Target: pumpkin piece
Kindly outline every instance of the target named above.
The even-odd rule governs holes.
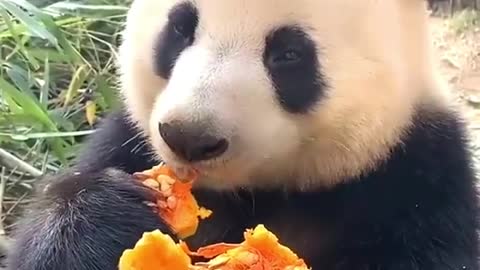
[[[245,237],[245,245],[252,248],[256,250],[261,254],[263,258],[269,262],[272,267],[271,269],[283,269],[288,266],[289,267],[293,266],[307,269],[305,264],[303,260],[299,258],[292,250],[287,247],[280,244],[278,238],[272,233],[266,229],[264,225],[259,225],[253,230],[247,230],[244,235]]]
[[[158,196],[155,207],[154,205],[155,210],[177,235],[181,239],[187,238],[195,233],[198,227],[199,219],[207,219],[213,212],[199,206],[191,191],[195,180],[197,176],[196,172],[192,171],[188,172],[185,178],[179,178],[171,168],[163,164],[155,166],[150,169],[139,173],[135,173],[134,176],[141,181],[146,186],[157,192]]]
[[[143,180],[143,184],[155,190],[159,190],[160,186],[158,182],[154,179],[151,179],[149,178],[144,181]]]
[[[158,230],[154,230],[156,231],[144,233],[141,239],[137,243],[133,249],[124,250],[119,262],[119,270],[168,270],[172,269],[181,270],[188,270],[191,263],[190,257],[185,253],[180,245],[175,243],[171,237],[162,233]]]
[[[216,244],[200,248],[197,252],[190,253],[190,255],[202,256],[207,258],[216,257],[205,263],[196,264],[196,266],[206,267],[204,269],[219,270],[261,270],[265,269],[278,270],[292,269],[293,270],[308,270],[306,264],[292,251],[278,242],[278,238],[272,233],[266,229],[264,225],[258,225],[254,230],[248,230],[244,233],[245,241],[241,244]]]
[[[167,235],[157,230],[151,233],[145,233],[141,240],[137,243],[133,249],[125,251],[120,259],[119,270],[168,270],[172,269],[181,270],[263,270],[267,269],[272,270],[309,270],[304,261],[288,248],[279,244],[277,237],[266,229],[263,225],[259,225],[255,229],[246,231],[244,235],[246,240],[240,244],[229,244],[221,243],[203,247],[195,252],[190,251],[186,243],[181,241],[177,244]],[[191,260],[189,256],[199,256],[212,259],[207,262],[201,262],[191,265]]]
[[[192,182],[184,183],[177,181],[172,185],[171,192],[173,196],[166,198],[167,207],[165,208],[159,207],[159,213],[165,222],[169,224],[173,231],[176,232],[179,238],[184,239],[194,234],[198,228],[199,218],[203,219],[209,217],[212,212],[200,207],[191,192]],[[175,203],[169,203],[171,197],[175,197]]]
[[[241,244],[216,243],[218,244],[214,244],[199,248],[197,252],[191,253],[189,254],[192,255],[202,257],[209,259],[213,258],[229,251],[235,248],[241,247]]]

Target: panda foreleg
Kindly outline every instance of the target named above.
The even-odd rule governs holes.
[[[159,229],[166,233],[170,232],[166,226],[145,202],[151,195],[145,188],[140,186],[130,175],[115,169],[106,169],[100,172],[84,174],[71,171],[64,173],[49,180],[36,197],[36,202],[18,226],[15,244],[8,259],[10,269],[23,270],[109,270],[118,269],[119,258],[125,249],[132,248],[144,232]]]

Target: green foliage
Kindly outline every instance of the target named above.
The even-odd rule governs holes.
[[[104,111],[110,110],[118,105],[115,70],[116,61],[115,57],[120,33],[129,2],[120,0],[88,0],[76,3],[67,1],[52,3],[54,1],[0,0],[0,164],[2,168],[0,176],[0,198],[3,222],[18,204],[20,198],[24,198],[29,193],[36,176],[57,171],[62,167],[68,166],[85,136],[94,132],[95,121],[102,117]]]

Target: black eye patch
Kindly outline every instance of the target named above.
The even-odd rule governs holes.
[[[169,13],[168,17],[168,21],[161,33],[155,45],[154,52],[154,67],[155,73],[163,78],[168,79],[178,57],[185,49],[193,44],[195,36],[195,31],[198,24],[198,12],[195,6],[189,2],[184,2],[173,7]]]
[[[277,29],[267,36],[265,49],[263,57],[264,64],[270,76],[276,90],[277,96],[284,109],[291,113],[307,113],[321,97],[326,87],[326,84],[321,72],[317,54],[317,49],[315,44],[301,28],[289,26]]]

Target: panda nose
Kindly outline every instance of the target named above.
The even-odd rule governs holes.
[[[190,162],[210,160],[219,156],[226,152],[229,144],[225,138],[221,138],[211,135],[205,133],[205,129],[198,126],[189,126],[176,122],[171,123],[159,123],[159,131],[161,136],[170,149],[178,156]]]

